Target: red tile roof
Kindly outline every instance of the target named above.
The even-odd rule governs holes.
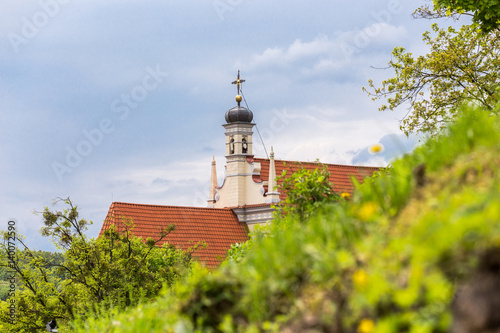
[[[173,223],[176,227],[175,231],[166,236],[159,246],[166,242],[185,250],[203,240],[208,245],[204,248],[198,250],[192,255],[211,268],[216,267],[224,259],[231,244],[248,241],[247,230],[245,223],[240,223],[236,214],[230,208],[206,208],[152,205],[115,202],[111,204],[106,218],[101,229],[100,235],[112,224],[116,224],[117,230],[124,230],[122,219],[132,219],[135,226],[133,234],[144,239],[151,238],[158,239],[161,230]]]
[[[374,172],[378,171],[382,168],[375,167],[353,166],[347,165],[329,164],[314,162],[301,162],[293,161],[275,160],[276,175],[281,177],[283,170],[287,170],[288,175],[299,170],[301,167],[309,170],[313,170],[317,168],[321,168],[324,164],[327,168],[327,170],[330,174],[329,181],[333,184],[333,188],[337,193],[346,192],[353,194],[354,186],[351,180],[351,176],[354,176],[358,181],[362,182],[364,178],[372,176]],[[260,176],[261,180],[268,180],[269,174],[269,159],[255,158],[253,160],[261,163],[261,169]],[[285,195],[283,192],[280,196],[281,200],[285,198]],[[278,184],[282,183],[278,179]]]

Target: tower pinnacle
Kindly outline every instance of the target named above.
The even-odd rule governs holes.
[[[237,93],[236,100],[238,104],[239,107],[242,100],[242,96],[240,94],[240,87],[245,80],[241,79],[240,74],[240,70],[238,70],[238,74],[236,80],[231,83],[234,84],[235,84],[237,88]]]
[[[209,192],[208,207],[213,207],[215,202],[216,202],[215,195],[216,195],[217,181],[216,164],[215,157],[213,157],[213,160],[211,166],[211,172],[210,185]]]
[[[241,87],[242,83],[246,81],[240,77],[240,72],[238,69],[238,74],[235,81],[231,83],[236,85],[238,94],[236,97],[237,106],[233,108],[226,112],[225,118],[227,123],[242,122],[251,123],[253,119],[253,113],[248,109],[240,105],[240,104],[243,99],[241,94],[240,96]]]
[[[276,175],[275,164],[273,148],[271,145],[271,150],[269,162],[269,170],[268,189],[266,201],[266,203],[277,203],[280,201],[279,196],[279,192],[277,192],[276,185],[277,185],[276,180]]]

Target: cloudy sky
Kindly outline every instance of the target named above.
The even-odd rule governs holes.
[[[80,0],[2,0],[0,7],[0,228],[5,228],[9,219],[15,219],[20,233],[26,235],[28,244],[37,249],[53,249],[38,233],[43,220],[32,211],[40,211],[57,197],[70,197],[78,206],[82,216],[95,222],[89,233],[96,236],[112,201],[159,204],[205,206],[212,155],[217,159],[219,178],[224,173],[224,112],[234,106],[235,87],[231,84],[239,68],[245,81],[243,91],[267,148],[273,146],[277,157],[281,159],[367,165],[386,165],[393,155],[412,148],[415,140],[407,142],[399,131],[399,121],[407,110],[382,113],[377,111],[378,103],[372,101],[361,89],[371,77],[378,83],[392,73],[379,69],[388,63],[393,46],[403,46],[417,54],[426,52],[420,36],[432,22],[411,19],[411,14],[419,2],[407,0],[298,1],[224,0],[188,1]],[[378,142],[386,144],[386,154],[377,158],[366,153],[367,147]],[[256,156],[264,156],[264,150],[254,134]]]

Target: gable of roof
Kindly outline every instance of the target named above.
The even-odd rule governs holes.
[[[240,223],[236,214],[230,208],[208,208],[154,205],[113,202],[110,207],[106,218],[101,229],[99,236],[114,223],[118,231],[125,231],[123,220],[127,221],[131,219],[134,224],[133,234],[145,240],[150,237],[157,241],[161,230],[166,228],[171,224],[175,224],[176,229],[164,238],[159,244],[168,243],[185,250],[201,241],[206,243],[206,247],[196,251],[193,256],[210,268],[217,267],[225,257],[231,244],[244,242],[248,240],[246,223]]]
[[[311,171],[326,166],[327,170],[330,174],[329,180],[333,185],[334,191],[338,193],[347,192],[352,195],[354,190],[354,186],[351,179],[353,177],[362,183],[364,178],[372,176],[374,172],[382,170],[378,167],[352,166],[348,165],[328,164],[316,162],[303,162],[280,160],[275,160],[276,176],[281,176],[283,171],[286,170],[288,175],[299,170],[301,167]],[[267,181],[269,176],[269,167],[270,163],[269,159],[259,158],[253,158],[253,161],[261,163],[260,180],[263,181]],[[283,200],[286,196],[284,193],[280,193],[280,199]],[[277,184],[281,185],[282,181],[278,178]]]

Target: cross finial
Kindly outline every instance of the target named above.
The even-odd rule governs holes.
[[[238,75],[235,81],[232,82],[232,84],[235,84],[237,88],[237,94],[240,95],[240,87],[243,82],[245,82],[245,80],[241,79],[240,76],[240,70],[238,70]]]

